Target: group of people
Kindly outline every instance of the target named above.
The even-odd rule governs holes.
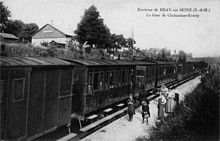
[[[174,116],[174,107],[179,104],[179,96],[178,91],[174,89],[175,90],[169,90],[163,83],[162,85],[159,92],[160,95],[158,99],[158,107],[157,105],[158,111],[158,119],[163,119],[165,114],[165,112]],[[147,100],[141,102],[142,108],[142,123],[144,123],[146,118],[146,123],[148,123],[148,119],[150,116],[149,101]],[[131,95],[128,100],[128,110],[129,120],[130,122],[133,118],[134,113],[135,115],[135,104],[133,99]]]
[[[142,101],[142,117],[143,121],[142,121],[144,124],[145,118],[147,123],[148,123],[148,118],[150,117],[149,102],[150,101],[145,100],[147,101]],[[128,100],[128,109],[129,121],[132,121],[133,120],[133,116],[135,113],[135,106],[134,101],[131,95]]]
[[[163,119],[164,117],[164,113],[166,112],[168,114],[172,114],[174,117],[174,110],[175,106],[179,104],[179,96],[178,91],[174,89],[175,90],[169,90],[163,83],[162,85],[159,93],[160,95],[158,99],[158,119]]]

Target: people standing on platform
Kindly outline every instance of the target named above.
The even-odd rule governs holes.
[[[150,116],[149,106],[149,102],[147,99],[146,101],[142,101],[142,120],[143,118],[142,122],[143,124],[146,117],[146,123],[148,123],[148,119]]]
[[[167,95],[166,100],[167,100],[165,109],[166,113],[171,114],[174,116],[175,101],[174,100],[175,96],[174,91],[169,91]]]
[[[163,119],[164,117],[165,108],[166,100],[163,94],[161,92],[160,95],[158,99],[158,107],[157,105],[158,109],[158,119]]]
[[[129,121],[132,121],[133,120],[133,116],[135,112],[134,100],[133,99],[131,95],[128,100],[128,111],[127,109],[129,117]]]
[[[174,100],[176,101],[176,105],[179,106],[179,91],[176,89],[172,90],[174,91],[175,96]]]
[[[165,85],[166,84],[162,84],[160,90],[161,94],[166,97],[167,94],[169,90]]]

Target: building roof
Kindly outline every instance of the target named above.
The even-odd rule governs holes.
[[[35,38],[36,35],[45,28],[48,27],[53,29],[59,33],[66,37],[72,37],[72,35],[70,35],[66,34],[53,26],[49,24],[47,24],[45,25],[39,29],[36,33],[33,34],[32,38]],[[49,33],[43,33],[47,35],[46,36],[51,34]]]
[[[19,38],[12,34],[6,33],[0,33],[0,36],[6,39],[9,39],[18,40]]]
[[[177,64],[177,62],[169,62],[157,60],[152,60],[152,62],[154,62],[158,64],[163,64],[161,65],[166,64]]]
[[[43,57],[45,58],[41,57],[40,58],[24,57],[0,57],[0,65],[1,67],[18,66],[28,66],[26,67],[31,66],[63,66],[72,65],[74,64],[63,60],[62,60],[55,58]]]
[[[107,60],[101,59],[84,59],[68,58],[63,59],[74,63],[77,64],[88,66],[108,66],[123,65],[131,66],[132,65],[149,65],[156,64],[151,62],[145,61],[129,60],[115,60],[105,59]]]

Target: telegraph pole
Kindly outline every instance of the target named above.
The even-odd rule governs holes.
[[[134,39],[133,26],[132,28],[132,58],[134,58],[134,53],[133,55],[134,51]]]

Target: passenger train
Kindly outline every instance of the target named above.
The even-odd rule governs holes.
[[[86,59],[64,58],[66,59],[46,58],[14,57],[1,57],[0,60],[0,117],[0,140],[30,140],[48,133],[62,126],[71,124],[71,119],[76,117],[80,120],[84,121],[90,115],[109,106],[125,101],[126,101],[130,94],[138,98],[146,96],[148,90],[156,88],[163,83],[167,83],[178,79],[181,80],[201,73],[197,70],[203,70],[207,65],[203,62],[187,62],[183,63],[145,60],[118,60],[96,59],[90,60]]]

